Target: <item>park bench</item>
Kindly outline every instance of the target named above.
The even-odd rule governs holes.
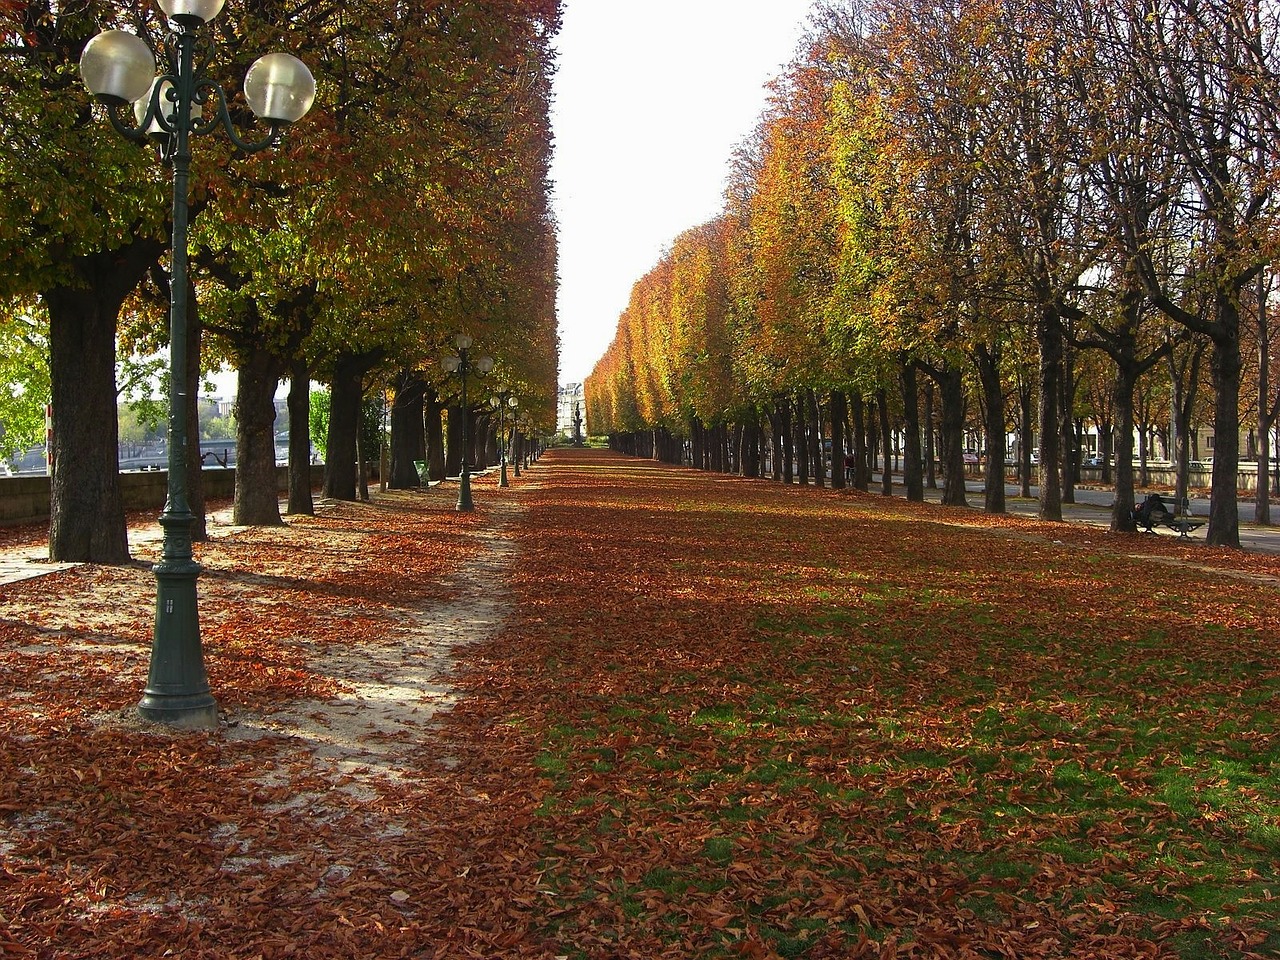
[[[1184,497],[1172,513],[1162,498],[1158,498],[1159,503],[1149,510],[1144,509],[1144,505],[1140,505],[1134,514],[1136,524],[1146,532],[1153,533],[1156,526],[1164,526],[1177,532],[1180,539],[1190,539],[1189,533],[1204,525],[1205,520],[1192,515],[1189,498]],[[1148,499],[1158,495],[1150,494]]]

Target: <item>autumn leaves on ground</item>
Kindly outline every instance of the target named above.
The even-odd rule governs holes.
[[[551,453],[507,489],[480,480],[475,515],[455,514],[450,486],[333,506],[281,529],[223,531],[202,548],[201,611],[209,674],[226,722],[216,733],[169,735],[138,725],[131,713],[146,677],[153,585],[146,567],[83,567],[0,589],[0,957],[311,957],[1272,957],[1280,955],[1279,559],[858,495],[786,488],[585,451]]]

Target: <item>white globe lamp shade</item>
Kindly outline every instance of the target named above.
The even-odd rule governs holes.
[[[108,30],[97,35],[86,44],[80,60],[81,77],[89,91],[98,99],[111,104],[131,103],[146,97],[155,78],[156,66],[154,55],[145,42],[134,34],[118,30]]]
[[[213,20],[223,8],[224,0],[155,0],[168,19],[178,22],[198,23],[207,23]]]
[[[515,409],[518,407],[518,400],[514,395],[508,399],[508,404],[510,408]]]
[[[458,333],[455,338],[455,345],[460,350],[464,350],[468,349],[472,346],[473,340],[470,336],[464,333]]]
[[[460,358],[453,356],[448,356],[442,359],[442,366],[446,373],[452,374],[457,372],[460,366]]]
[[[157,110],[172,126],[177,103],[169,99],[168,94],[173,88],[172,82],[156,77],[150,93],[145,97],[135,101],[133,106],[136,122],[140,125],[146,118],[153,96],[156,96]],[[146,132],[154,136],[166,136],[167,132],[154,115]],[[197,120],[202,118],[202,105],[194,101],[191,106],[191,119]],[[155,91],[156,86],[160,87],[157,96]]]
[[[314,101],[316,87],[312,74],[302,61],[288,53],[272,53],[259,58],[250,68],[245,77],[244,88],[245,98],[256,117],[267,122],[290,124],[302,118],[310,109]]]
[[[487,374],[491,372],[494,367],[494,361],[491,357],[485,356],[481,356],[476,362],[476,369],[482,374]]]

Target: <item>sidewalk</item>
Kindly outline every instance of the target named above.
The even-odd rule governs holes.
[[[1062,508],[1064,522],[1086,524],[1109,528],[1114,495],[1113,490],[1079,486],[1075,488],[1075,503],[1063,503]],[[1237,502],[1240,520],[1239,529],[1241,547],[1245,550],[1280,554],[1280,526],[1260,526],[1250,521],[1254,514],[1254,500],[1242,499]],[[1006,511],[1011,514],[1037,517],[1039,509],[1039,488],[1033,484],[1030,499],[1021,496],[1021,485],[1005,484]],[[967,501],[971,509],[982,511],[984,500],[984,486],[981,480],[966,479]],[[1191,515],[1207,518],[1208,502],[1205,498],[1191,498]],[[1189,539],[1204,544],[1206,536],[1207,525],[1189,534]],[[942,489],[925,489],[925,501],[940,502]],[[894,496],[905,499],[905,490],[899,475],[894,476]],[[1166,528],[1158,528],[1150,535],[1177,538],[1179,534]],[[869,489],[873,493],[879,493],[881,478],[876,474]],[[1280,522],[1280,505],[1273,505],[1273,516]]]

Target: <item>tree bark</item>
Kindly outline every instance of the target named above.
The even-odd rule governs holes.
[[[1006,514],[1005,479],[1005,418],[1003,385],[1000,376],[1000,347],[979,342],[976,348],[975,355],[983,397],[986,458],[984,485],[984,508],[987,513]]]
[[[845,489],[847,485],[845,466],[847,453],[846,446],[847,399],[842,390],[832,390],[829,396],[829,413],[831,425],[831,456],[832,488],[837,489]]]
[[[903,402],[905,433],[903,475],[907,501],[924,502],[923,465],[920,438],[919,407],[919,396],[916,368],[911,361],[904,359],[900,362],[900,377]]]
[[[1074,494],[1075,485],[1079,477],[1079,467],[1080,455],[1075,426],[1074,409],[1076,386],[1074,363],[1074,351],[1064,334],[1063,355],[1060,384],[1061,396],[1059,431],[1061,464],[1060,473],[1061,503],[1072,504],[1076,502]]]
[[[934,421],[934,386],[931,380],[926,380],[923,389],[925,403],[924,436],[925,485],[929,489],[937,489],[937,473],[936,469],[937,453],[935,445],[936,431]]]
[[[233,522],[237,525],[274,526],[281,524],[276,480],[274,430],[275,416],[274,395],[284,365],[264,348],[256,345],[240,354],[235,405],[237,452],[234,489]]]
[[[1031,494],[1032,446],[1034,437],[1033,424],[1033,397],[1032,388],[1025,378],[1021,378],[1018,391],[1019,437],[1019,468],[1020,496],[1025,499],[1029,499]]]
[[[814,390],[807,387],[803,394],[806,407],[809,441],[808,451],[811,459],[814,484],[820,488],[825,488],[826,471],[825,454],[823,447],[821,427],[821,413]]]
[[[792,433],[797,484],[803,486],[809,485],[810,453],[807,434],[807,411],[803,396],[803,390],[794,397],[794,406],[792,410]]]
[[[187,347],[185,360],[186,398],[186,431],[189,453],[186,458],[186,476],[187,498],[192,517],[191,538],[194,543],[208,540],[206,499],[204,489],[203,461],[201,455],[199,413],[200,355],[203,326],[194,281],[189,276],[188,285]]]
[[[428,479],[432,482],[442,482],[446,477],[443,423],[443,406],[438,394],[434,388],[426,387],[423,396],[426,449],[428,464]]]
[[[331,385],[330,412],[327,439],[323,491],[325,496],[333,499],[349,501],[357,501],[357,432],[359,428],[364,368],[357,357],[346,355],[337,362]]]
[[[870,455],[865,401],[861,393],[855,393],[852,398],[853,430],[854,437],[853,448],[855,461],[854,486],[859,491],[868,492],[870,483]]]
[[[462,443],[463,427],[463,413],[459,406],[452,406],[448,408],[447,425],[447,443],[445,461],[445,477],[461,476],[463,457]]]
[[[1131,361],[1117,364],[1113,388],[1113,401],[1115,425],[1114,444],[1116,454],[1115,471],[1115,492],[1110,529],[1117,532],[1136,532],[1133,455],[1134,439],[1134,395],[1139,375],[1137,364]]]
[[[288,494],[287,513],[299,515],[314,515],[311,475],[310,396],[310,371],[306,358],[298,357],[290,365],[290,386],[287,401],[290,418],[289,437]]]
[[[1270,363],[1268,302],[1269,284],[1261,273],[1256,283],[1256,308],[1257,352],[1258,408],[1257,421],[1258,443],[1256,460],[1257,468],[1257,478],[1255,494],[1255,522],[1261,525],[1270,525],[1270,477],[1271,473],[1270,456],[1271,446],[1270,437],[1271,429],[1276,417],[1276,410],[1270,395],[1271,391],[1269,368]]]
[[[426,446],[424,424],[424,405],[425,383],[414,371],[404,371],[394,379],[394,399],[391,411],[391,459],[388,485],[390,489],[414,489],[422,486],[416,463],[426,459]]]
[[[964,445],[965,403],[962,371],[956,367],[948,365],[938,369],[929,371],[939,389],[941,458],[944,477],[944,482],[941,503],[947,506],[968,506],[967,500],[963,457]]]
[[[883,449],[883,463],[881,489],[882,494],[886,496],[893,496],[892,435],[887,398],[887,390],[880,387],[877,391],[877,405],[879,416],[879,432]]]
[[[1237,495],[1237,476],[1239,461],[1239,403],[1242,363],[1238,336],[1239,328],[1239,304],[1229,293],[1218,297],[1211,369],[1215,395],[1214,424],[1214,455],[1211,479],[1211,499],[1206,541],[1209,545],[1239,548],[1239,515]]]
[[[51,484],[49,558],[55,561],[124,564],[130,560],[127,531],[119,483],[115,367],[117,322],[122,303],[166,248],[160,241],[137,241],[124,248],[75,261],[78,282],[41,291],[49,316],[50,366],[54,469]]]
[[[1037,338],[1040,348],[1040,399],[1039,436],[1040,447],[1039,468],[1040,492],[1038,516],[1042,520],[1059,521],[1063,520],[1059,469],[1062,461],[1060,446],[1059,400],[1061,395],[1063,351],[1063,334],[1061,318],[1055,305],[1041,306],[1037,327]]]

